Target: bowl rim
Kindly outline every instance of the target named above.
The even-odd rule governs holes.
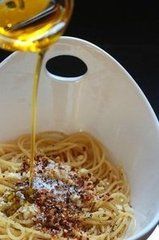
[[[156,115],[149,102],[147,98],[139,86],[128,72],[117,60],[104,50],[96,45],[86,40],[79,38],[67,36],[61,36],[59,40],[55,45],[56,48],[56,44],[61,44],[71,42],[69,41],[80,43],[92,48],[96,50],[102,54],[104,56],[111,61],[117,66],[118,66],[123,73],[127,76],[127,79],[131,85],[132,88],[136,89],[137,92],[139,97],[142,99],[143,103],[148,111],[153,123],[155,128],[159,136],[159,123]],[[127,238],[126,240],[135,240],[139,239],[147,234],[158,224],[159,220],[159,212],[157,212],[153,219],[145,228],[141,230],[137,233],[132,236]],[[15,55],[19,54],[19,51],[16,51],[3,60],[0,64],[0,68],[1,68],[8,62],[10,62]]]

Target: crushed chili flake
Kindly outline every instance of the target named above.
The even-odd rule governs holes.
[[[25,179],[26,180],[22,182],[18,182],[17,186],[18,188],[18,196],[22,196],[26,198],[26,200],[30,202],[34,202],[38,210],[34,219],[35,226],[37,230],[41,230],[54,236],[58,234],[63,237],[71,238],[76,237],[76,239],[84,239],[79,236],[75,236],[74,234],[84,229],[80,220],[80,215],[93,199],[93,190],[96,184],[94,181],[94,177],[92,177],[92,174],[86,171],[81,171],[64,163],[57,162],[49,159],[44,156],[40,155],[36,157],[36,165],[34,169],[34,174],[32,190],[30,192],[29,185],[29,181]],[[23,171],[28,171],[28,165],[23,163]]]

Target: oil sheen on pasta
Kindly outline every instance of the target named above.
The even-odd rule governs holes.
[[[30,135],[23,135],[14,141],[0,144],[0,239],[17,240],[40,240],[45,239],[52,240],[57,239],[102,240],[123,239],[127,229],[134,218],[133,211],[130,205],[130,196],[128,183],[122,169],[116,166],[112,163],[107,149],[95,138],[86,132],[74,133],[70,135],[59,132],[45,132],[37,135],[35,147],[36,153],[32,189],[29,186]]]

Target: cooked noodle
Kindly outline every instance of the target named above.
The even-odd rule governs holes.
[[[99,141],[89,134],[84,132],[80,132],[69,135],[59,132],[45,132],[37,135],[36,142],[36,162],[33,185],[34,193],[25,191],[30,191],[28,187],[30,150],[30,135],[25,135],[21,136],[16,140],[8,143],[0,144],[0,239],[11,240],[74,239],[93,240],[101,240],[122,239],[134,217],[133,211],[130,205],[129,192],[129,186],[122,169],[114,165],[111,161],[107,150]],[[49,196],[53,199],[55,206],[49,204]],[[35,198],[31,199],[32,193]],[[54,208],[58,209],[58,214]],[[54,217],[57,213],[57,219]]]

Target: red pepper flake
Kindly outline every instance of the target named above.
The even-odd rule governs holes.
[[[38,207],[38,212],[35,217],[34,221],[35,223],[36,229],[41,230],[53,236],[60,234],[60,236],[70,239],[71,238],[78,239],[84,239],[78,235],[78,238],[74,235],[74,232],[80,232],[85,230],[85,226],[84,226],[80,219],[80,215],[84,208],[88,207],[93,199],[93,190],[95,186],[99,181],[99,180],[94,181],[93,175],[90,172],[83,176],[79,173],[77,168],[71,166],[70,170],[66,169],[66,180],[59,174],[55,174],[54,178],[49,178],[48,171],[65,171],[65,163],[58,162],[52,158],[51,166],[49,159],[42,155],[38,155],[36,159],[35,173],[33,181],[33,191],[34,203]],[[29,180],[28,182],[25,178],[25,182],[16,184],[19,192],[25,193],[24,189],[28,188]],[[27,162],[23,166],[23,170],[29,171]],[[49,156],[55,157],[53,154]],[[28,196],[26,195],[26,201]]]

